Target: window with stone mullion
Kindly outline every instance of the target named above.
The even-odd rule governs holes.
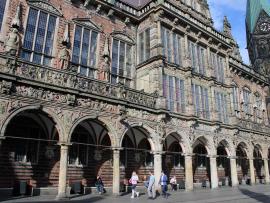
[[[4,16],[5,10],[7,0],[1,0],[0,3],[0,32],[2,29],[3,20]]]
[[[150,58],[150,30],[151,32],[150,28],[147,28],[147,29],[139,34],[139,63],[141,63],[145,61]]]
[[[250,107],[251,101],[250,103],[251,99],[251,92],[249,90],[245,89],[243,91],[243,109],[246,114],[250,114],[251,113],[250,111]]]
[[[200,85],[192,84],[193,103],[194,105],[195,115],[199,117],[206,118],[204,119],[208,119],[210,118],[209,105],[208,89],[201,86]]]
[[[54,37],[56,21],[56,17],[52,15],[42,11],[36,9],[30,8],[28,16],[27,24],[24,38],[23,49],[21,55],[23,59],[39,64],[51,66],[52,52]]]
[[[132,45],[125,42],[117,39],[113,39],[112,52],[112,58],[111,77],[111,82],[112,84],[121,83],[130,86],[131,77],[132,69]]]
[[[73,45],[72,59],[72,63],[78,67],[78,72],[82,75],[87,76],[93,78],[95,77],[96,59],[97,55],[97,44],[98,32],[95,31],[76,24],[75,31]]]

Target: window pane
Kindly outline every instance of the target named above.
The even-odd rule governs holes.
[[[112,55],[112,69],[111,71],[112,75],[117,75],[118,65],[119,57],[118,52],[119,40],[115,40],[114,38],[113,42]],[[116,83],[116,77],[114,78],[112,78],[112,82],[113,84]]]
[[[170,99],[170,103],[169,110],[174,111],[174,90],[173,81],[173,77],[171,76],[169,76],[169,89]]]
[[[149,59],[150,57],[150,28],[148,28],[147,30],[146,28],[145,35],[145,60]]]
[[[29,13],[27,24],[26,28],[24,41],[23,48],[27,49],[32,50],[33,42],[35,31],[36,23],[38,12],[37,10],[30,8]]]
[[[167,58],[169,62],[172,62],[172,52],[170,44],[171,46],[171,35],[169,30],[166,30],[166,34],[167,32],[166,37],[167,42],[166,45],[167,43],[167,48],[168,54]]]
[[[53,44],[55,29],[56,21],[56,17],[52,16],[50,16],[49,19],[47,31],[46,41],[44,53],[47,55],[51,56],[52,54]]]
[[[125,64],[125,43],[121,42],[120,43],[120,51],[119,55],[120,53],[119,58],[119,71],[118,75],[121,76],[123,76],[123,72]]]
[[[30,61],[31,57],[31,52],[26,51],[22,51],[21,56],[22,58],[28,61]]]
[[[89,65],[87,63],[88,59],[89,47],[90,35],[90,31],[86,29],[84,29],[82,43],[81,59],[81,63],[80,64],[84,66],[85,66]]]
[[[179,49],[178,46],[179,45],[178,41],[178,37],[174,32],[173,37],[173,42],[174,56],[174,62],[179,65],[179,51],[178,53]]]
[[[82,66],[80,68],[80,74],[86,76],[87,76],[87,68]]]
[[[82,27],[78,26],[76,26],[74,39],[73,48],[72,61],[75,63],[79,64],[80,49],[81,45],[81,39],[82,31]]]
[[[131,57],[132,50],[132,46],[131,45],[127,45],[126,48],[126,75],[127,77],[131,77],[132,59],[132,55]]]
[[[41,54],[36,54],[36,52],[33,56],[33,62],[39,64],[41,64],[42,56]]]
[[[98,33],[93,31],[92,32],[91,37],[91,41],[90,56],[90,64],[91,68],[92,66],[96,66],[96,57],[97,43]]]
[[[45,33],[46,28],[47,20],[48,15],[46,13],[42,12],[40,12],[38,25],[37,30],[36,38],[35,43],[34,51],[40,53],[44,52],[43,51],[43,48]],[[35,62],[35,60],[32,61]]]
[[[1,31],[3,20],[5,9],[6,4],[6,0],[1,0],[0,3],[0,31]]]
[[[139,36],[139,47],[140,54],[139,57],[140,55],[139,60],[141,62],[145,61],[144,60],[144,53],[145,55],[144,50],[144,33],[140,33]]]

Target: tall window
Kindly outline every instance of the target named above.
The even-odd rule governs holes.
[[[78,71],[81,75],[88,76],[92,78],[94,77],[94,72],[96,65],[97,50],[97,46],[98,32],[92,30],[79,25],[76,25],[74,39],[73,48],[72,59],[72,63],[76,65],[78,67]]]
[[[181,36],[175,33],[174,33],[167,29],[163,27],[161,29],[162,39],[163,51],[163,55],[167,57],[168,62],[178,64],[176,65],[181,65],[182,61],[181,52],[181,40],[182,40]]]
[[[192,67],[193,71],[202,75],[206,75],[205,64],[205,48],[202,47],[195,43],[191,41],[189,41],[189,52],[192,64]]]
[[[51,64],[53,45],[55,30],[56,21],[56,17],[52,15],[42,11],[36,9],[30,8],[25,33],[21,56],[24,59],[36,63],[50,66]]]
[[[140,33],[139,36],[139,61],[140,63],[145,61],[146,60],[150,58],[150,28],[147,28],[145,31]]]
[[[163,94],[167,101],[167,109],[171,111],[184,112],[185,112],[185,92],[184,81],[178,78],[172,76],[164,75],[163,78]]]
[[[212,52],[210,54],[210,65],[215,71],[215,76],[218,82],[224,83],[225,78],[224,73],[224,67],[225,61],[223,57],[219,56],[216,54]]]
[[[113,39],[112,52],[112,58],[111,77],[111,82],[112,84],[121,83],[127,85],[125,86],[130,86],[131,81],[132,61],[132,45],[126,42],[117,39]]]
[[[227,106],[227,98],[225,94],[219,92],[215,92],[215,97],[216,109],[218,116],[219,121],[226,123],[228,123]]]
[[[233,106],[233,110],[235,111],[239,111],[239,98],[238,100],[239,96],[239,90],[236,84],[234,82],[233,84],[232,96]]]
[[[192,84],[193,103],[194,104],[195,114],[196,116],[201,117],[206,119],[210,119],[209,104],[208,89],[201,86],[200,85]]]
[[[243,111],[247,114],[251,114],[250,108],[251,102],[251,93],[249,89],[245,88],[243,90]]]
[[[7,0],[1,0],[0,3],[0,32],[2,28],[2,26],[3,20],[5,11],[6,3]]]

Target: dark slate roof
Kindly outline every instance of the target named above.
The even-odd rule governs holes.
[[[150,0],[120,0],[123,2],[135,8],[139,8],[144,6],[148,3],[152,1]]]

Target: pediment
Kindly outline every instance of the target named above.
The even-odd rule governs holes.
[[[127,34],[123,34],[123,32],[115,31],[111,34],[112,36],[112,37],[125,41],[129,43],[133,44],[135,43],[131,36],[130,36]]]
[[[87,28],[92,29],[96,30],[101,31],[101,27],[92,21],[88,18],[77,18],[72,20],[74,21],[74,22],[81,25],[85,27],[89,27]]]
[[[41,9],[48,12],[56,15],[61,16],[63,15],[56,7],[47,1],[45,0],[41,1],[43,0],[29,0],[27,1],[29,6],[39,9]]]

